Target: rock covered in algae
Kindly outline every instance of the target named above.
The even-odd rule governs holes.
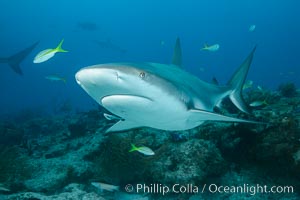
[[[187,183],[216,182],[220,184],[233,184],[244,180],[250,183],[264,183],[263,179],[258,179],[259,175],[263,177],[267,172],[270,182],[288,184],[292,184],[300,188],[298,183],[300,171],[300,131],[299,127],[300,99],[299,92],[291,98],[285,97],[279,92],[273,92],[257,91],[257,95],[251,95],[250,101],[260,97],[263,101],[266,97],[269,104],[261,108],[254,108],[252,114],[248,119],[271,122],[267,125],[220,123],[210,122],[191,130],[173,133],[157,130],[146,128],[131,130],[122,133],[104,134],[108,122],[99,117],[98,111],[92,111],[88,113],[80,113],[64,120],[60,117],[47,119],[29,120],[23,124],[15,125],[0,129],[4,133],[13,132],[31,136],[18,147],[22,155],[18,156],[18,159],[25,156],[32,167],[32,176],[22,180],[22,187],[15,189],[15,183],[8,181],[4,184],[14,192],[20,192],[29,191],[38,193],[26,193],[34,198],[41,199],[77,198],[74,194],[79,194],[88,199],[104,199],[97,192],[89,190],[90,181],[102,181],[107,183],[121,185],[127,183],[154,183],[159,182],[164,184]],[[136,152],[128,153],[131,143],[150,147],[155,152],[155,156],[147,157]],[[219,195],[215,196],[199,196],[198,198],[216,197],[220,199],[240,199],[245,197],[238,195]],[[85,127],[77,134],[72,134],[68,125],[72,124],[82,125]],[[78,190],[82,191],[61,189],[73,182],[82,184]],[[287,181],[274,182],[281,175]],[[250,172],[246,169],[253,167],[257,167]],[[258,199],[265,199],[262,195]],[[49,196],[43,195],[45,191]],[[188,195],[182,199],[188,199]],[[25,193],[18,193],[17,196]]]
[[[64,200],[68,199],[77,200],[106,200],[105,198],[95,192],[91,191],[85,191],[85,187],[83,185],[77,184],[71,184],[63,188],[61,193],[53,195],[48,195],[32,192],[24,192],[16,194],[9,195],[0,197],[0,199],[7,200]]]
[[[162,182],[166,184],[179,183],[195,183],[202,181],[206,178],[211,175],[216,175],[221,174],[226,167],[226,163],[223,158],[218,148],[211,142],[199,139],[195,139],[182,143],[178,144],[176,143],[170,144],[165,148],[165,152],[160,154],[158,160],[153,161],[150,173],[154,180]]]

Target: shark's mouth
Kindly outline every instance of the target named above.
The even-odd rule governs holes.
[[[116,95],[109,95],[105,96],[100,100],[103,106],[108,105],[111,103],[117,103],[117,102],[121,103],[125,103],[127,102],[129,104],[134,103],[138,104],[142,104],[152,102],[154,101],[150,98],[144,96],[134,95],[122,94],[118,94]]]

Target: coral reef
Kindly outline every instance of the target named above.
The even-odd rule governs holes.
[[[25,187],[23,183],[26,179],[31,178],[33,171],[31,168],[32,167],[29,162],[29,158],[22,154],[21,150],[18,147],[14,146],[5,146],[1,145],[0,148],[0,183],[6,183],[9,187],[12,192],[24,189]]]
[[[70,133],[70,137],[78,137],[83,136],[86,132],[86,124],[82,123],[75,123],[73,124],[74,123],[68,125],[68,129]]]
[[[7,197],[1,197],[1,195],[0,194],[0,199],[11,200],[64,200],[68,199],[77,200],[92,200],[90,199],[97,200],[104,200],[106,199],[102,197],[96,193],[92,191],[88,192],[84,190],[84,186],[79,184],[70,184],[63,188],[60,194],[51,195],[39,194],[41,193],[27,192],[10,195]]]
[[[0,141],[0,145],[4,145],[8,146],[17,145],[21,143],[22,143],[24,135],[23,130],[18,127],[13,123],[6,122],[2,124],[0,124],[0,136],[1,140]]]
[[[96,179],[104,180],[114,184],[125,184],[130,182],[143,181],[145,177],[145,172],[153,158],[146,157],[140,153],[134,152],[130,153],[129,151],[131,147],[130,144],[152,146],[147,138],[136,138],[135,135],[137,134],[111,134],[106,138],[100,146],[98,150],[87,156],[86,159],[95,162],[95,166],[97,170]]]
[[[219,151],[214,144],[208,141],[198,139],[194,139],[178,145],[174,144],[165,145],[167,147],[162,147],[163,152],[160,154],[159,159],[153,162],[149,172],[152,178],[151,179],[152,182],[161,182],[165,184],[170,184],[178,182],[182,184],[194,183],[198,183],[204,180],[209,176],[221,174],[224,169],[226,169],[226,163],[222,157]]]
[[[0,181],[10,192],[2,192],[0,199],[117,199],[134,198],[134,194],[126,194],[123,189],[126,184],[147,183],[159,183],[171,185],[175,183],[200,185],[213,183],[221,185],[253,184],[278,185],[292,185],[297,192],[300,188],[300,96],[292,85],[285,85],[279,92],[260,89],[251,89],[246,92],[245,99],[248,103],[258,100],[265,100],[269,103],[262,107],[252,109],[252,115],[236,114],[230,114],[237,111],[228,103],[224,103],[226,109],[222,108],[217,111],[229,115],[265,122],[266,124],[217,123],[207,122],[198,127],[191,130],[176,132],[168,132],[147,128],[135,129],[120,133],[105,134],[105,129],[113,123],[102,117],[104,110],[92,110],[88,112],[78,113],[72,115],[42,116],[33,115],[29,112],[16,120],[5,120],[0,123]],[[164,196],[151,194],[142,198],[159,199],[270,199],[274,198],[287,199],[298,199],[300,194],[260,194],[253,196],[249,194],[213,194],[207,192],[199,194],[168,195]],[[114,194],[110,193],[104,193],[91,186],[91,182],[101,182],[120,186],[121,191]],[[140,146],[147,146],[156,153],[152,156],[146,156],[138,152],[129,152],[131,143]]]
[[[294,83],[287,83],[279,85],[278,89],[280,93],[283,97],[294,97],[297,93],[297,89]]]

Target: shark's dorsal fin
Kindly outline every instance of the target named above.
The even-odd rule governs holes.
[[[182,53],[181,49],[180,40],[178,37],[176,40],[176,44],[175,44],[173,56],[172,60],[172,64],[177,66],[182,67]]]

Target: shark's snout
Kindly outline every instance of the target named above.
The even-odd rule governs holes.
[[[82,86],[89,85],[97,85],[114,84],[119,77],[119,75],[117,71],[112,69],[100,68],[85,68],[87,69],[83,69],[77,72],[75,76],[77,83]]]
[[[75,77],[77,84],[81,85],[81,80],[82,72],[81,71],[83,70],[78,71],[75,75]]]
[[[75,76],[77,83],[81,85],[90,81],[91,81],[96,78],[96,74],[95,73],[99,70],[94,70],[90,69],[86,68],[88,69],[83,69],[77,72]]]

